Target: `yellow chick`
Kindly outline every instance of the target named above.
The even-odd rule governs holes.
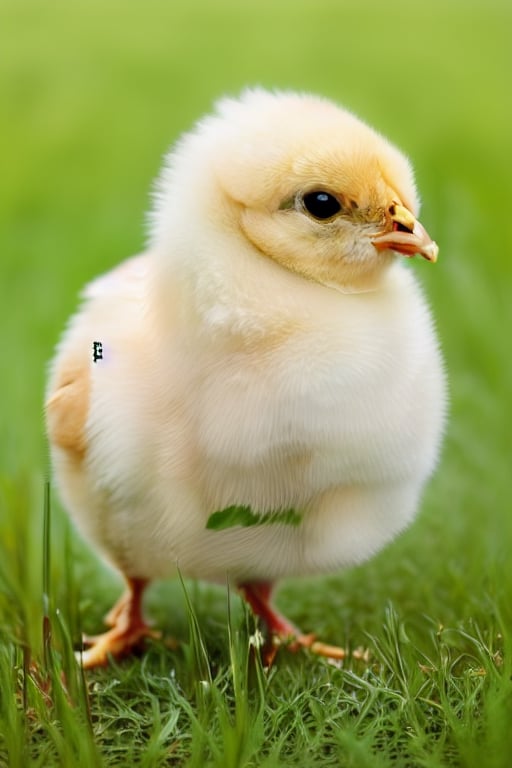
[[[271,93],[257,89],[220,102],[214,112],[180,140],[167,159],[158,187],[149,249],[91,283],[57,348],[48,387],[46,413],[55,477],[63,501],[80,531],[126,579],[127,591],[106,618],[112,629],[95,638],[83,657],[84,667],[107,664],[109,654],[121,657],[150,632],[142,616],[141,600],[148,582],[175,575],[235,584],[273,637],[338,658],[344,650],[315,641],[277,612],[271,601],[273,586],[280,578],[333,571],[366,560],[413,520],[424,484],[436,465],[444,422],[445,386],[442,362],[429,310],[414,276],[402,259],[417,254],[435,263],[438,249],[417,219],[418,203],[411,167],[399,151],[353,115],[323,98],[287,92]]]

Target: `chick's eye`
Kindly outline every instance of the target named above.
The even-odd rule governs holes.
[[[341,205],[335,196],[325,191],[314,191],[304,195],[302,199],[304,207],[310,215],[319,220],[326,220],[331,218],[341,211]]]

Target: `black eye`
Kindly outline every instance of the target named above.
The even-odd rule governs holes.
[[[310,215],[319,220],[326,220],[331,218],[341,211],[341,206],[336,197],[329,193],[324,191],[314,191],[303,195],[303,206]]]

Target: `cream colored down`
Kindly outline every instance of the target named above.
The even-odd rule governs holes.
[[[445,408],[444,375],[430,313],[409,263],[391,251],[378,252],[369,238],[386,225],[388,207],[395,201],[417,215],[416,193],[408,161],[381,137],[339,108],[317,98],[257,91],[223,104],[171,152],[160,182],[153,220],[153,235],[147,252],[94,281],[59,345],[48,389],[48,425],[56,482],[74,522],[109,561],[128,576],[152,579],[172,575],[178,565],[183,575],[219,581],[255,581],[328,571],[359,562],[376,552],[410,522],[417,510],[422,490],[437,461]],[[248,505],[262,515],[292,507],[304,515],[300,527],[273,525],[217,531],[205,529],[211,513],[235,504]],[[330,223],[317,222],[298,207],[280,209],[282,201],[302,191],[322,188],[358,205]],[[103,360],[92,362],[93,341],[103,344]]]

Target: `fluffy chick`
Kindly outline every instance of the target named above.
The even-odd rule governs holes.
[[[98,637],[83,657],[85,667],[106,663],[109,654],[123,655],[148,632],[140,607],[146,583],[175,574],[237,585],[272,634],[334,657],[343,653],[303,635],[271,606],[272,587],[279,578],[330,571],[362,562],[391,540],[414,516],[424,484],[436,465],[443,425],[445,392],[442,364],[429,310],[413,275],[402,259],[417,253],[435,262],[438,250],[416,218],[418,203],[411,167],[403,154],[355,117],[327,100],[311,96],[250,90],[238,100],[226,99],[170,152],[159,183],[150,245],[144,254],[130,260],[90,284],[57,349],[48,386],[47,424],[56,481],[64,503],[81,532],[125,578],[129,589],[107,617],[113,629]],[[258,525],[235,524],[218,531],[207,527],[213,513],[240,506],[261,517]],[[292,526],[278,514],[293,509],[301,519]]]

